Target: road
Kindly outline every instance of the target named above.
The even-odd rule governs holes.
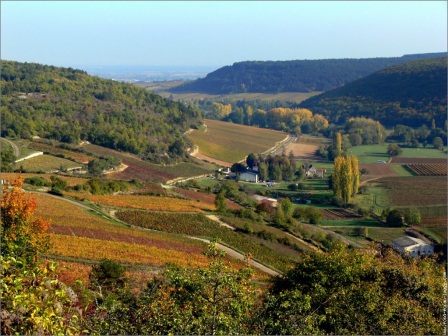
[[[308,226],[314,229],[319,230],[327,234],[330,234],[334,236],[338,239],[349,245],[353,245],[355,247],[359,248],[363,248],[365,247],[333,231],[321,228],[321,227],[315,225],[302,223],[302,225]]]
[[[20,150],[18,146],[13,142],[5,138],[0,138],[2,139],[6,142],[13,147],[14,155],[17,157],[21,156],[20,155]]]
[[[236,259],[244,261],[247,261],[247,257],[242,254],[228,247],[218,243],[217,246],[219,249],[225,252],[230,256]],[[277,272],[251,259],[247,262],[252,266],[255,267],[268,274],[274,276],[278,276],[281,274]],[[206,243],[210,243],[210,241],[205,239],[194,237],[190,237],[190,238],[202,241]]]

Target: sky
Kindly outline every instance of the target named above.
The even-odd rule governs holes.
[[[409,54],[447,51],[447,1],[195,1],[47,1],[7,1],[1,0],[1,59],[25,62],[33,62],[56,66],[107,65],[206,66],[218,67],[248,60],[287,60],[310,59],[387,57],[394,57]]]

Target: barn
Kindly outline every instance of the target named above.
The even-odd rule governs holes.
[[[434,254],[434,247],[431,245],[426,243],[420,239],[408,236],[403,236],[392,241],[392,247],[400,253],[404,255],[409,255],[415,257]]]

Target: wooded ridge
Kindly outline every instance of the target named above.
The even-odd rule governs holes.
[[[182,135],[185,131],[202,123],[200,111],[184,104],[168,100],[136,86],[91,76],[80,70],[29,63],[23,63],[2,60],[1,83],[1,111],[2,115],[1,136],[28,138],[35,136],[71,143],[86,141],[99,145],[136,154],[145,159],[155,162],[169,162],[186,158],[187,139]]]
[[[419,127],[423,124],[430,126],[433,118],[438,127],[443,127],[446,119],[447,91],[447,57],[417,60],[386,68],[366,77],[341,87],[310,98],[303,102],[298,106],[310,109],[315,113],[321,114],[328,118],[331,123],[342,123],[350,117],[363,116],[377,120],[386,126],[393,126],[399,124],[415,127]]]
[[[253,61],[237,62],[230,66],[223,67],[209,74],[205,77],[173,88],[169,91],[174,93],[189,92],[197,92],[214,94],[261,93],[298,92],[326,91],[336,88],[390,66],[399,64],[413,60],[446,56],[446,53],[429,53],[422,54],[405,55],[401,57],[387,57],[359,59],[334,59],[312,60],[270,61]]]

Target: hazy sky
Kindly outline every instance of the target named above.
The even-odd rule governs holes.
[[[134,1],[71,2],[5,1],[1,0],[1,59],[32,62],[61,66],[98,65],[154,65],[223,66],[246,60],[276,60],[384,57],[415,53],[439,52],[447,50],[447,1],[380,1],[376,2],[364,1],[247,1],[209,1]]]

